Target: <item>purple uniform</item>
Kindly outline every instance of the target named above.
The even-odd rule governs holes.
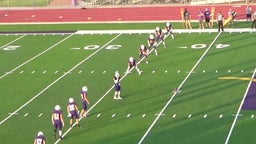
[[[77,105],[76,102],[71,102],[73,103],[68,103],[67,105],[69,112],[71,115],[70,117],[71,119],[76,118],[77,119],[78,118],[78,114],[76,108]]]
[[[61,119],[62,111],[60,110],[53,110],[52,115],[53,115],[54,127],[55,129],[59,128],[57,129],[61,130],[63,125],[61,121]]]
[[[87,98],[87,92],[85,91],[81,91],[80,95],[81,94],[82,101],[82,105],[84,110],[87,110],[87,104],[85,99]]]
[[[120,91],[121,89],[120,82],[119,84],[120,77],[118,77],[114,76],[113,80],[114,79],[115,82],[116,80],[115,87],[115,91]]]
[[[138,66],[137,65],[135,60],[131,61],[133,62],[128,61],[129,67],[130,68]]]
[[[172,25],[170,23],[170,25],[165,27],[166,29],[166,34],[170,33],[171,35],[172,33]]]
[[[155,31],[156,35],[156,41],[162,40],[163,42],[163,37],[162,30],[160,28],[157,32],[157,30]]]
[[[45,137],[42,135],[38,135],[40,136],[36,136],[34,143],[35,144],[44,144],[45,140]]]
[[[140,46],[139,51],[139,57],[141,60],[142,56],[145,56],[147,59],[148,55],[147,53],[148,53],[147,47],[143,45],[143,50]]]
[[[205,22],[210,22],[210,13],[211,15],[210,11],[206,10],[204,13],[205,18]]]

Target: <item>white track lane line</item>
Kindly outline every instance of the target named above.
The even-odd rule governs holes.
[[[153,122],[143,136],[138,143],[139,144],[141,144],[145,138],[148,134],[159,119],[161,115],[165,111],[168,106],[172,101],[176,95],[178,93],[177,92],[173,93],[173,94],[169,100],[165,105]],[[203,54],[193,67],[185,78],[182,82],[177,89],[181,89],[181,88],[186,81],[190,76],[195,69],[199,64],[204,57],[210,49],[211,47],[217,39],[221,33],[221,31],[215,38]]]
[[[102,101],[102,99],[106,97],[111,91],[114,87],[114,85],[112,85],[112,87],[108,90],[107,90],[103,96],[95,103],[89,108],[87,112],[89,113],[96,105]],[[75,122],[74,124],[61,136],[64,137],[65,137],[72,129],[76,124]],[[126,73],[121,77],[120,82],[135,68],[133,67],[128,71],[130,72]],[[146,58],[144,57],[139,61],[138,61],[137,65],[138,65]],[[60,142],[61,140],[62,139],[58,139],[54,144],[56,144]],[[152,48],[149,53],[149,55],[153,52],[154,48]],[[157,48],[162,42],[161,40],[157,45]],[[169,35],[168,33],[168,35],[163,38],[166,39]],[[79,120],[80,121],[83,119],[80,117]]]
[[[13,112],[11,113],[17,113],[26,106],[38,97],[49,88],[63,78],[67,75],[68,75],[68,73],[72,71],[86,61],[96,54],[98,52],[108,45],[110,43],[115,40],[115,39],[121,35],[120,33],[119,35],[118,35],[108,42],[103,46],[102,47],[98,49],[86,58],[77,64],[73,67],[66,73],[65,73],[57,79],[47,86],[32,98],[28,101]],[[14,115],[15,114],[12,114],[10,115],[1,121],[0,124],[1,125]],[[63,41],[72,36],[71,34],[70,36],[69,36],[62,40]]]
[[[225,144],[228,144],[230,138],[235,125],[238,118],[243,104],[245,100],[247,94],[249,90],[250,86],[252,82],[251,80],[248,85],[245,93],[238,109],[233,122],[228,134],[227,138],[226,139]],[[251,78],[252,80],[254,78],[256,71],[256,69],[255,69]]]
[[[70,35],[66,37],[60,41],[53,45],[47,49],[40,53],[28,60],[24,62],[10,71],[5,73],[4,75],[0,76],[0,80],[1,79],[8,75],[12,73],[16,70],[28,63],[40,56],[53,48],[63,42],[75,34],[71,34],[73,35]]]

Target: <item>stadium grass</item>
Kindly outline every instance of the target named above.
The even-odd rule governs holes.
[[[144,143],[207,143],[211,144],[224,143],[228,132],[234,119],[232,115],[236,113],[249,81],[229,80],[217,80],[221,76],[232,76],[251,77],[254,66],[254,33],[222,33],[182,88],[182,92],[177,94],[174,99],[146,138]],[[172,90],[180,84],[194,65],[205,51],[207,49],[192,49],[190,45],[203,43],[209,46],[218,33],[204,33],[200,34],[175,34],[175,40],[167,39],[166,41],[168,48],[166,49],[160,44],[158,50],[160,55],[156,56],[152,53],[149,58],[149,64],[142,63],[138,66],[144,72],[140,77],[134,69],[121,83],[123,100],[119,101],[113,100],[113,90],[97,105],[90,112],[90,116],[81,121],[81,129],[74,127],[61,143],[128,143],[137,143],[163,107],[172,95]],[[87,85],[89,89],[90,107],[105,94],[108,89],[113,85],[112,78],[115,70],[120,70],[121,76],[126,69],[128,56],[134,56],[137,60],[138,46],[142,43],[146,44],[147,34],[122,34],[110,45],[122,45],[122,49],[114,50],[102,49],[87,61],[80,65],[69,74],[45,91],[31,103],[20,111],[1,126],[0,141],[7,144],[21,140],[25,143],[31,142],[38,130],[44,131],[48,143],[54,143],[52,136],[52,127],[50,119],[52,109],[56,104],[60,104],[62,108],[66,125],[63,130],[67,130],[69,126],[65,106],[69,97],[74,97],[80,108],[79,92],[82,85]],[[74,50],[70,48],[82,48],[88,45],[96,44],[102,46],[117,35],[74,35],[47,52],[1,80],[1,107],[6,111],[0,113],[1,120],[13,111],[30,99],[82,60],[92,54],[95,50]],[[1,51],[1,61],[9,60],[1,69],[1,73],[8,71],[22,62],[43,51],[68,35],[47,35],[43,36],[26,36],[14,43],[22,47],[9,53]],[[256,142],[247,131],[253,133],[253,121],[250,117],[253,111],[242,111],[245,115],[238,122],[234,130],[234,134],[231,138],[231,143],[243,143],[245,139],[251,139],[248,144]],[[18,37],[16,36],[2,36],[1,41],[5,43]],[[215,44],[230,44],[230,47],[223,49],[216,49]],[[21,55],[23,59],[15,59],[16,55]],[[17,131],[22,131],[22,135],[17,135]],[[189,114],[193,114],[191,118],[187,118]],[[208,118],[203,118],[206,113]],[[223,113],[223,118],[218,117]],[[239,72],[243,69],[243,73]]]

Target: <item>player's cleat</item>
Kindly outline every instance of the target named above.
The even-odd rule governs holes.
[[[120,97],[116,98],[119,99],[123,99]]]
[[[54,139],[56,139],[56,133],[54,133],[53,136]]]
[[[148,61],[146,61],[146,64],[148,64]]]
[[[63,140],[63,137],[62,136],[58,137],[62,140]]]

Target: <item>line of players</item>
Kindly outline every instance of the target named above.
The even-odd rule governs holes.
[[[165,26],[166,32],[164,35],[162,31],[163,30],[158,27],[156,27],[155,32],[155,36],[152,34],[150,34],[147,41],[148,45],[148,47],[144,46],[146,45],[141,45],[139,49],[139,62],[144,56],[146,60],[147,65],[148,63],[148,57],[150,48],[154,48],[155,55],[158,55],[157,48],[157,43],[161,41],[165,49],[166,45],[164,39],[168,37],[169,34],[173,40],[174,36],[172,30],[172,26],[168,21]],[[57,104],[52,112],[51,120],[54,127],[54,131],[53,134],[55,139],[58,131],[59,138],[63,140],[62,132],[62,128],[63,128],[65,124],[64,123],[63,114],[60,106],[58,105]],[[79,120],[79,110],[77,104],[74,100],[73,98],[69,98],[68,103],[66,107],[68,115],[70,119],[70,127],[74,126],[73,125],[73,119],[75,119],[75,126],[76,124],[79,128],[80,127]],[[82,104],[82,110],[80,114],[80,117],[86,117],[87,113],[87,104],[89,104],[89,99],[88,101],[87,94],[88,88],[84,85],[80,93]],[[120,75],[118,71],[116,71],[113,79],[115,86],[115,88],[114,99],[119,100],[117,99],[122,99],[120,96],[121,87],[120,84],[120,79],[121,79]],[[127,66],[126,74],[128,74],[130,70],[134,67],[137,71],[140,76],[142,72],[142,71],[138,68],[136,60],[132,57],[130,57],[128,61],[128,68]],[[34,144],[46,144],[46,140],[44,135],[42,131],[39,131],[36,136],[34,142]]]
[[[81,92],[80,92],[82,107],[81,114],[78,108],[77,104],[73,98],[69,98],[68,102],[66,106],[66,111],[67,109],[68,116],[70,119],[70,127],[74,126],[73,125],[73,119],[75,119],[75,125],[77,125],[80,129],[79,119],[79,115],[80,113],[80,117],[86,117],[87,115],[87,106],[89,103],[89,99],[88,101],[87,94],[88,88],[85,86],[83,86]],[[62,132],[62,128],[64,127],[65,123],[64,124],[63,114],[60,106],[59,105],[55,105],[54,109],[52,112],[51,120],[54,128],[53,133],[55,139],[58,131],[59,138],[62,140],[63,139]],[[46,144],[46,140],[44,135],[42,131],[38,131],[37,135],[34,140],[34,144]]]
[[[144,56],[147,64],[148,64],[148,57],[150,48],[153,48],[155,55],[158,55],[157,48],[159,42],[161,41],[165,49],[167,47],[164,40],[170,35],[173,40],[174,38],[174,36],[172,31],[172,27],[171,23],[167,22],[165,26],[166,33],[164,35],[162,29],[158,27],[156,27],[155,32],[155,36],[152,34],[150,34],[147,40],[148,46],[148,47],[142,44],[139,48],[139,62]],[[120,79],[121,79],[120,75],[118,71],[116,71],[114,76],[113,79],[115,86],[115,91],[113,99],[118,100],[118,99],[122,99],[120,96],[121,87],[120,84]],[[134,68],[135,68],[139,75],[141,75],[142,71],[138,68],[136,60],[132,57],[129,57],[128,62],[128,66],[126,72],[127,75],[133,67]]]

